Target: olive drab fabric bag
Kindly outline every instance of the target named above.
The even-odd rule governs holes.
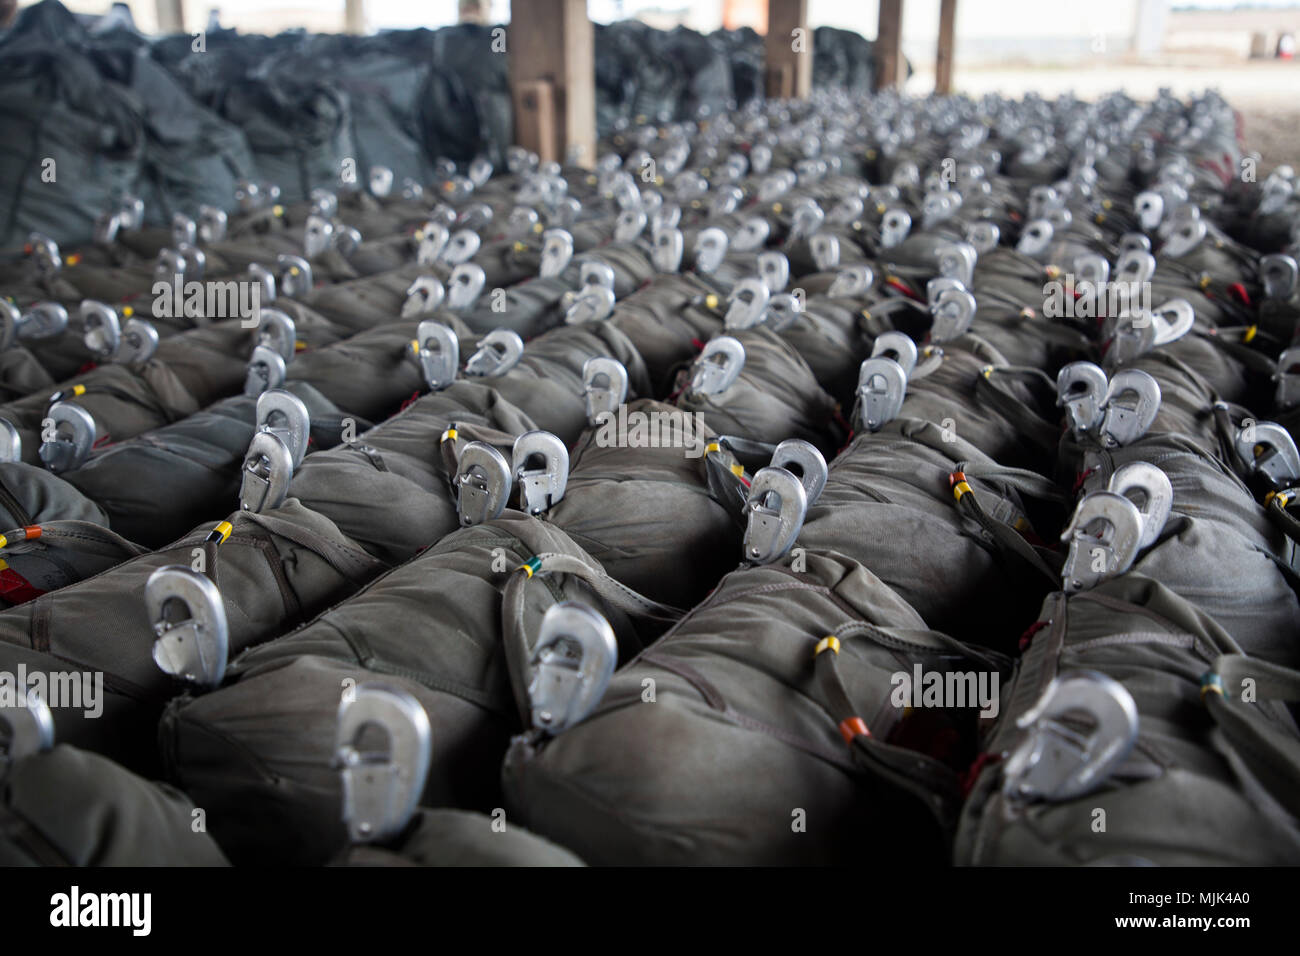
[[[670,864],[735,865],[848,863],[911,846],[913,853],[941,859],[960,800],[957,770],[973,743],[977,711],[913,711],[910,717],[890,700],[894,673],[912,674],[914,666],[1002,673],[1008,661],[928,630],[916,612],[864,568],[845,558],[808,552],[801,573],[779,564],[733,572],[666,635],[615,674],[600,703],[586,719],[552,739],[535,732],[514,739],[502,770],[507,813],[532,831],[567,846],[590,864]],[[904,772],[863,771],[845,744],[864,727]],[[929,725],[950,752],[930,755],[908,747],[913,720]],[[839,694],[816,675],[817,650],[838,657]],[[853,714],[840,713],[845,693]]]
[[[495,521],[459,530],[301,628],[242,655],[229,669],[225,686],[206,695],[176,697],[164,713],[159,735],[170,777],[208,809],[212,832],[235,862],[272,859],[321,863],[320,853],[342,839],[340,779],[333,761],[333,734],[341,693],[373,674],[412,695],[426,710],[437,740],[422,804],[488,810],[499,805],[498,768],[511,734],[520,730],[503,653],[503,592],[514,576],[528,580],[519,614],[534,630],[547,608],[564,599],[601,607],[613,624],[625,659],[641,648],[642,639],[619,605],[660,613],[615,583],[561,529],[509,509]],[[546,573],[547,560],[569,558],[563,572]],[[267,818],[279,819],[278,838],[268,841]]]
[[[145,603],[145,584],[152,572],[165,565],[199,566],[221,591],[231,656],[244,647],[267,639],[340,599],[380,573],[384,566],[346,538],[327,520],[290,499],[279,509],[262,514],[240,511],[228,518],[229,528],[204,525],[164,549],[129,560],[105,572],[0,613],[0,663],[4,670],[65,674],[86,688],[86,707],[53,709],[57,739],[109,757],[140,773],[158,766],[151,728],[164,701],[179,689],[176,680],[160,669],[152,654],[156,635]]]
[[[567,850],[521,828],[508,826],[503,832],[495,828],[496,818],[460,810],[440,809],[421,809],[416,814],[408,831],[390,845],[360,845],[349,847],[333,864],[355,867],[393,866],[466,867],[508,866],[513,867],[581,867],[583,862]]]
[[[1284,702],[1296,700],[1296,673],[1242,655],[1234,642],[1213,620],[1157,582],[1133,573],[1071,596],[1059,593],[1046,599],[1039,619],[1048,623],[1036,632],[1004,693],[1002,714],[984,746],[986,755],[962,814],[954,858],[961,865],[1063,865],[1095,863],[1134,865],[1196,865],[1293,864],[1300,862],[1300,827],[1295,800],[1300,735]],[[1126,754],[1102,767],[1078,758],[1077,743],[1062,746],[1065,767],[1091,766],[1094,786],[1077,793],[1020,774],[1008,783],[1005,770],[1034,727],[1022,728],[1019,721],[1046,693],[1052,681],[1090,671],[1118,682],[1134,713],[1136,739]],[[1049,711],[1039,732],[1059,739],[1062,715]],[[1089,719],[1114,735],[1118,723],[1110,709]],[[1091,754],[1110,754],[1112,738],[1094,741]],[[1104,830],[1094,825],[1104,815]]]
[[[0,778],[0,866],[227,866],[227,861],[209,834],[194,827],[194,804],[182,793],[166,783],[147,782],[101,756],[60,743],[47,752],[31,754],[13,763]]]

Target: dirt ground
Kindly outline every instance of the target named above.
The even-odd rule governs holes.
[[[1246,146],[1261,153],[1260,175],[1264,175],[1277,165],[1286,163],[1300,169],[1300,60],[1218,62],[1202,56],[1169,56],[1159,63],[1127,64],[1110,63],[1093,67],[1032,67],[958,68],[953,83],[957,91],[976,96],[992,91],[1018,96],[1032,90],[1048,98],[1070,90],[1083,99],[1092,99],[1121,88],[1137,99],[1150,98],[1162,87],[1184,96],[1215,87],[1242,115]],[[908,82],[907,90],[921,95],[933,89],[933,74],[920,69]]]

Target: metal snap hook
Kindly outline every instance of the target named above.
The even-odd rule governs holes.
[[[1156,327],[1152,313],[1145,310],[1135,310],[1125,309],[1117,316],[1107,322],[1110,344],[1105,357],[1106,364],[1113,367],[1131,362],[1155,348]]]
[[[1260,257],[1258,269],[1264,288],[1266,297],[1275,300],[1287,300],[1295,294],[1300,271],[1296,259],[1289,255],[1278,253],[1274,253]]]
[[[757,250],[764,247],[770,235],[770,226],[766,219],[758,217],[751,217],[742,221],[735,231],[735,236],[730,246],[739,252],[748,252]]]
[[[767,564],[779,559],[793,546],[803,525],[808,505],[808,500],[804,485],[794,474],[782,467],[768,466],[758,471],[752,479],[744,509],[746,517],[746,528],[743,543],[745,561],[754,564]]]
[[[1135,251],[1149,253],[1151,249],[1151,241],[1146,235],[1136,232],[1124,233],[1119,242],[1118,249],[1121,257],[1126,253]]]
[[[376,165],[370,167],[368,177],[368,185],[371,195],[377,198],[385,198],[390,195],[394,181],[394,171],[386,166]]]
[[[949,341],[967,332],[973,320],[977,306],[974,296],[965,290],[950,288],[941,292],[931,308],[933,318],[930,333],[931,340],[938,342]]]
[[[49,408],[46,418],[53,427],[53,438],[43,441],[38,453],[41,460],[52,473],[59,474],[79,468],[91,452],[96,436],[96,427],[93,417],[82,407],[65,402],[56,402]],[[48,427],[43,429],[43,434],[50,434]]]
[[[1083,282],[1091,283],[1094,289],[1099,292],[1109,279],[1110,264],[1102,255],[1095,253],[1088,253],[1076,257],[1072,266],[1076,281],[1076,288]]]
[[[456,476],[453,481],[457,494],[457,505],[461,526],[471,526],[493,520],[501,515],[504,510],[512,488],[511,470],[504,457],[492,446],[477,441],[468,443],[459,456]]]
[[[158,251],[153,272],[154,283],[163,282],[170,284],[178,277],[184,277],[188,269],[188,263],[185,257],[177,250],[165,248]]]
[[[119,207],[119,216],[122,230],[133,231],[140,229],[143,224],[145,209],[144,201],[135,195],[127,195],[122,197]]]
[[[695,249],[694,265],[695,271],[704,274],[711,274],[720,266],[727,253],[728,243],[728,237],[723,229],[716,227],[710,227],[703,230],[697,235]]]
[[[553,278],[559,276],[568,266],[573,256],[573,239],[571,233],[563,229],[549,229],[544,232],[542,238],[542,248],[540,257],[539,274],[540,278]]]
[[[39,232],[33,232],[28,235],[27,240],[28,253],[35,263],[38,273],[43,276],[50,276],[61,270],[63,263],[58,244],[49,237]]]
[[[447,245],[450,238],[450,232],[447,226],[440,222],[431,220],[425,222],[421,229],[417,231],[418,243],[416,255],[417,264],[424,266],[431,266],[442,261],[442,254]]]
[[[453,311],[464,311],[473,307],[486,283],[486,274],[481,266],[472,262],[464,262],[455,266],[449,278],[446,306]]]
[[[818,449],[810,443],[801,439],[788,439],[778,444],[774,451],[769,466],[781,468],[796,476],[804,487],[806,496],[806,502],[809,507],[816,503],[828,479],[828,467],[824,457]]]
[[[651,261],[658,273],[677,273],[680,267],[684,252],[684,238],[680,230],[673,228],[667,228],[654,234]]]
[[[769,289],[760,278],[747,277],[736,283],[728,297],[729,307],[724,319],[724,327],[731,330],[751,328],[763,321],[770,296]]]
[[[457,217],[456,225],[463,229],[478,231],[483,229],[490,225],[494,218],[494,213],[491,206],[483,202],[475,202],[467,205],[461,210]]]
[[[303,258],[295,255],[282,254],[277,257],[277,264],[280,268],[280,291],[285,295],[291,297],[302,296],[311,292],[314,286],[313,271],[309,263]]]
[[[334,747],[334,766],[342,770],[342,817],[352,843],[382,842],[395,838],[407,827],[419,804],[431,764],[432,733],[428,715],[418,701],[408,693],[378,683],[368,682],[356,686],[350,698],[345,696],[340,705]],[[380,747],[365,747],[365,740],[383,739]]]
[[[418,277],[407,290],[405,299],[400,314],[402,318],[410,318],[435,313],[446,297],[445,287],[436,276],[427,275]]]
[[[228,214],[220,208],[205,204],[199,207],[199,216],[197,222],[197,232],[199,240],[206,244],[212,244],[224,240],[227,234],[228,226]]]
[[[984,255],[997,247],[1000,240],[1000,229],[996,224],[986,221],[980,221],[967,225],[965,232],[966,238],[976,251],[977,255]]]
[[[528,237],[539,231],[540,219],[537,211],[533,207],[521,205],[515,205],[507,216],[505,227],[507,237],[517,239]]]
[[[275,273],[259,263],[251,263],[248,267],[248,273],[250,280],[259,283],[261,287],[260,296],[260,303],[269,303],[275,300],[277,287]]]
[[[283,389],[272,389],[260,394],[256,404],[256,426],[258,431],[270,432],[278,437],[290,451],[292,468],[296,471],[306,454],[310,436],[310,414],[305,404],[295,395]]]
[[[1095,491],[1081,499],[1069,525],[1060,538],[1070,546],[1062,572],[1064,589],[1070,593],[1094,587],[1103,581],[1124,573],[1130,568],[1139,550],[1143,531],[1143,517],[1136,504],[1125,496],[1109,491]]]
[[[910,214],[906,210],[899,208],[888,209],[881,220],[881,243],[884,248],[893,248],[906,239],[911,229],[912,221]]]
[[[1205,222],[1199,219],[1191,219],[1181,224],[1166,240],[1161,249],[1162,255],[1177,258],[1184,257],[1194,250],[1206,237],[1208,233],[1208,228]]]
[[[710,204],[709,211],[710,217],[716,218],[732,214],[738,209],[744,197],[742,190],[732,184],[718,187]]]
[[[257,396],[269,389],[281,387],[286,380],[287,370],[285,361],[280,353],[264,345],[258,344],[253,350],[248,363],[243,394],[247,396]]]
[[[845,226],[862,219],[865,210],[862,198],[851,195],[839,200],[826,215],[826,221],[831,224]]]
[[[335,221],[332,245],[345,259],[350,259],[362,242],[362,235],[356,228],[350,227],[340,221]]]
[[[680,207],[675,204],[665,203],[653,212],[651,219],[652,234],[656,235],[663,231],[679,228],[681,215]]]
[[[791,218],[790,239],[794,240],[811,237],[821,229],[825,220],[825,213],[815,201],[810,200],[796,208]]]
[[[468,262],[480,248],[481,240],[477,232],[466,229],[461,229],[451,235],[448,241],[439,254],[439,260],[453,266]]]
[[[936,247],[939,275],[958,279],[964,286],[969,287],[973,279],[974,271],[978,255],[974,246],[966,242],[945,242]]]
[[[1164,197],[1157,192],[1149,190],[1138,194],[1134,201],[1134,209],[1141,227],[1147,233],[1155,231],[1163,218],[1165,206]]]
[[[838,237],[831,233],[819,233],[809,238],[809,248],[816,270],[820,272],[828,271],[834,268],[839,264],[841,251]]]
[[[639,207],[630,207],[622,210],[616,220],[613,237],[616,242],[623,243],[630,243],[637,239],[644,231],[648,223],[648,217],[645,210]]]
[[[1193,328],[1195,317],[1191,304],[1186,299],[1179,298],[1168,301],[1157,307],[1150,315],[1154,331],[1154,346],[1159,347],[1170,343],[1183,337]]]
[[[261,190],[257,183],[242,179],[237,181],[235,191],[235,198],[241,212],[251,212],[262,204]]]
[[[173,246],[192,245],[197,241],[197,223],[184,213],[177,212],[173,215],[171,223],[171,240]]]
[[[121,228],[121,214],[119,210],[112,210],[101,213],[96,219],[92,234],[94,242],[101,245],[110,245],[114,243]]]
[[[721,394],[735,382],[744,366],[745,352],[741,341],[729,336],[719,336],[709,341],[694,364],[690,384],[691,391],[707,395]]]
[[[277,433],[268,430],[255,432],[251,441],[242,466],[240,494],[240,506],[242,510],[259,513],[280,507],[286,498],[294,470],[293,455],[288,445]]]
[[[1300,454],[1289,432],[1279,424],[1272,422],[1259,422],[1247,425],[1239,430],[1236,441],[1237,452],[1251,469],[1261,474],[1275,487],[1285,487],[1300,480]]]
[[[774,250],[760,252],[756,259],[756,265],[759,278],[769,293],[776,294],[784,291],[788,283],[790,270],[788,259],[783,252]]]
[[[860,367],[859,379],[857,389],[857,424],[860,429],[875,432],[895,418],[901,410],[906,394],[907,374],[898,361],[881,356],[866,359]]]
[[[6,419],[0,418],[0,462],[12,463],[21,461],[22,449],[22,442],[21,435],[15,426]]]
[[[314,259],[333,246],[334,228],[332,221],[324,214],[314,213],[308,216],[304,228],[304,253],[307,259]]]
[[[880,334],[874,341],[871,357],[885,357],[893,360],[902,368],[905,378],[910,378],[918,359],[918,350],[914,341],[903,332],[891,331]]]
[[[476,344],[477,350],[466,363],[465,372],[469,376],[492,377],[504,374],[516,365],[523,355],[524,345],[522,338],[515,332],[505,329],[496,329],[489,333]]]
[[[135,367],[143,366],[153,358],[159,345],[159,334],[153,323],[132,316],[121,329],[119,345],[111,357],[112,363]]]
[[[1279,356],[1273,378],[1276,383],[1276,402],[1280,408],[1288,408],[1300,403],[1300,347],[1285,350]]]
[[[961,208],[962,200],[961,194],[955,191],[928,192],[922,203],[922,220],[923,228],[930,229],[941,223],[953,218]]]
[[[1132,283],[1142,283],[1150,280],[1156,269],[1156,258],[1148,252],[1138,249],[1130,249],[1121,253],[1115,269],[1115,277],[1116,281]]]
[[[579,274],[581,286],[600,286],[613,290],[615,286],[616,279],[614,271],[608,263],[594,257],[588,256],[580,260]]]
[[[826,295],[831,298],[856,298],[865,294],[874,282],[874,273],[870,266],[864,263],[856,263],[840,267],[835,278],[827,289]]]
[[[513,476],[523,508],[528,514],[537,515],[549,510],[563,498],[569,472],[569,456],[567,448],[559,438],[550,432],[536,430],[522,433],[515,441],[512,453]]]
[[[768,301],[766,323],[775,333],[783,331],[795,322],[804,309],[798,297],[788,293],[781,293],[770,297]]]
[[[459,342],[452,330],[437,320],[429,319],[418,324],[415,345],[415,353],[426,386],[433,392],[451,385],[455,381],[459,364]]]
[[[1040,218],[1030,221],[1023,230],[1016,246],[1016,250],[1023,255],[1033,258],[1040,258],[1046,255],[1050,247],[1055,231],[1054,227],[1049,220]]]
[[[256,345],[264,347],[278,354],[286,365],[294,358],[296,347],[296,324],[290,316],[278,309],[259,309],[256,341]]]
[[[574,325],[598,321],[607,317],[612,313],[616,302],[613,289],[600,284],[592,284],[584,287],[575,297],[565,313],[566,324]]]
[[[1172,508],[1173,496],[1172,485],[1167,475],[1158,467],[1146,462],[1131,462],[1114,471],[1108,483],[1107,490],[1126,497],[1137,506],[1142,517],[1142,531],[1138,548],[1145,548],[1154,543],[1165,526]]]
[[[1069,429],[1076,439],[1097,430],[1101,425],[1109,382],[1106,374],[1099,366],[1089,362],[1074,362],[1063,367],[1057,375],[1057,405],[1064,407]]]
[[[0,781],[4,780],[13,765],[30,756],[53,749],[55,741],[55,728],[49,704],[33,689],[29,690],[24,682],[20,682],[11,691],[11,700],[0,704]]]
[[[57,303],[41,302],[32,306],[18,317],[15,328],[15,332],[19,340],[36,340],[53,337],[61,334],[67,329],[69,318],[65,307]]]
[[[1145,435],[1159,410],[1161,394],[1158,382],[1146,372],[1132,368],[1120,370],[1109,382],[1103,409],[1104,414],[1100,429],[1103,440],[1107,447],[1125,446]]]
[[[145,600],[148,617],[155,637],[152,655],[159,668],[171,676],[206,687],[218,686],[224,675],[229,653],[228,621],[219,589],[210,579],[183,566],[171,565],[157,568],[145,582]]]
[[[528,665],[527,692],[531,727],[552,737],[564,732],[583,720],[598,705],[608,686],[617,662],[617,643],[612,629],[603,616],[582,603],[567,601],[550,606],[543,618],[536,643]]]
[[[83,341],[87,349],[94,354],[105,359],[113,355],[117,350],[121,342],[121,327],[117,311],[104,303],[91,300],[83,300],[80,306],[79,314],[83,327]]]
[[[1115,679],[1093,671],[1078,671],[1055,677],[1037,703],[1017,720],[1017,726],[1029,733],[1008,755],[1003,765],[1003,793],[1007,799],[1019,803],[1041,800],[1058,802],[1080,797],[1098,788],[1131,753],[1139,732],[1139,713],[1130,692]]]
[[[583,365],[584,393],[588,425],[596,426],[602,415],[613,415],[626,400],[629,387],[629,378],[625,365],[613,358],[601,356],[589,358]]]

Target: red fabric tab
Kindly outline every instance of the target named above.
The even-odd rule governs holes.
[[[29,582],[10,567],[5,567],[0,573],[0,596],[13,604],[21,604],[34,599],[47,592],[36,588]]]

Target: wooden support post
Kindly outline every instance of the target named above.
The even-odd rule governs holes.
[[[765,44],[766,66],[766,89],[768,97],[804,99],[810,94],[812,82],[813,32],[808,26],[808,0],[768,0],[768,26]]]
[[[157,31],[160,36],[185,32],[184,11],[184,5],[183,0],[157,0],[156,5],[157,18],[158,22]]]
[[[345,0],[345,18],[344,33],[361,35],[367,33],[367,27],[365,11],[365,0]]]
[[[586,0],[525,0],[513,3],[507,40],[512,98],[515,108],[515,139],[518,144],[536,152],[543,161],[573,162],[591,169],[596,159],[594,53],[594,31],[586,10]]]
[[[875,51],[877,67],[876,88],[881,89],[891,88],[899,85],[900,70],[902,62],[901,48],[902,0],[879,0],[878,30]]]
[[[951,94],[954,62],[956,8],[958,0],[941,0],[938,41],[935,67],[936,75],[935,92],[944,95]]]

